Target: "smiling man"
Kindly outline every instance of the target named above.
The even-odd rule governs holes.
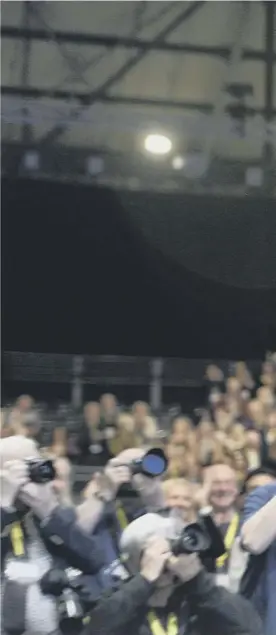
[[[225,545],[225,554],[216,560],[217,581],[224,586],[229,586],[228,574],[231,552],[240,529],[240,520],[236,505],[238,493],[238,486],[235,472],[229,465],[219,464],[208,468],[206,475],[206,504],[212,506],[212,516],[215,523],[220,529]]]

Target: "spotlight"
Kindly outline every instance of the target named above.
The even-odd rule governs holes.
[[[29,150],[28,152],[27,150],[23,156],[23,167],[27,170],[31,171],[35,171],[39,170],[40,166],[40,156],[38,152],[34,150]]]
[[[246,185],[253,188],[258,188],[263,186],[264,180],[264,173],[261,167],[255,166],[250,166],[252,167],[248,167],[246,171],[245,176]]]
[[[100,174],[104,171],[104,162],[101,156],[89,156],[87,159],[86,167],[87,171],[90,176],[96,176]]]
[[[171,151],[172,147],[172,141],[167,137],[163,135],[157,134],[151,134],[146,137],[144,144],[146,151],[152,154],[159,155],[166,155]]]
[[[186,166],[187,162],[187,161],[184,157],[180,156],[175,156],[172,161],[172,165],[173,169],[177,170],[181,170],[182,169]]]

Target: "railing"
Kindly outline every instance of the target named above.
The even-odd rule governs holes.
[[[217,363],[225,374],[229,374],[229,369],[234,362],[227,360],[213,360],[207,359],[195,360],[172,358],[162,358],[154,359],[147,357],[99,356],[80,356],[56,354],[13,352],[4,352],[2,360],[2,380],[8,382],[45,382],[71,384],[71,399],[73,406],[80,407],[83,401],[83,389],[85,385],[114,386],[142,386],[149,388],[149,401],[153,409],[158,409],[162,404],[162,389],[174,387],[191,388],[199,388],[203,386],[206,368],[210,363]],[[249,365],[252,373],[259,373],[261,361],[252,361]]]

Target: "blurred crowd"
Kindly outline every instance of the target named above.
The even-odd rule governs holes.
[[[51,438],[46,446],[42,412],[30,396],[24,395],[8,408],[2,410],[1,437],[19,433],[37,440],[43,452],[57,459],[69,476],[71,464],[95,467],[101,467],[125,449],[155,445],[164,449],[168,459],[167,479],[185,479],[195,486],[202,483],[203,475],[209,466],[219,464],[229,465],[234,471],[241,489],[249,473],[269,464],[271,468],[276,462],[276,355],[269,354],[263,364],[260,377],[253,377],[245,362],[234,364],[231,376],[225,378],[219,366],[210,365],[206,370],[206,400],[204,404],[199,404],[192,417],[181,413],[179,408],[165,417],[160,413],[152,413],[149,404],[138,400],[129,408],[119,405],[115,395],[105,394],[97,401],[86,403],[82,414],[76,413],[77,425],[72,429],[67,421],[68,411],[65,406],[58,411]],[[74,418],[74,412],[69,415]]]
[[[7,595],[3,607],[7,608],[5,633],[14,632],[14,613],[8,609],[16,596],[19,576],[23,575],[24,585],[28,576],[20,554],[26,552],[36,563],[37,577],[29,579],[30,601],[26,600],[25,616],[29,612],[29,633],[39,635],[60,632],[49,629],[49,609],[56,624],[56,603],[47,604],[51,586],[61,594],[62,587],[56,584],[57,571],[51,579],[51,566],[64,567],[77,567],[79,576],[83,572],[77,591],[86,607],[87,595],[99,598],[99,608],[84,635],[108,632],[114,616],[118,621],[118,633],[128,632],[129,622],[136,628],[135,613],[141,577],[122,590],[124,607],[129,602],[131,621],[127,622],[115,591],[114,598],[116,610],[112,615],[112,603],[106,606],[102,592],[111,586],[114,572],[124,575],[120,552],[122,543],[132,559],[139,544],[146,554],[141,562],[144,591],[139,601],[144,611],[148,596],[147,581],[161,582],[172,591],[176,578],[185,583],[187,602],[192,601],[195,579],[199,581],[199,597],[208,597],[215,621],[220,610],[215,598],[220,596],[222,623],[226,624],[233,610],[236,616],[228,633],[272,635],[276,617],[274,598],[276,579],[275,540],[276,462],[276,354],[269,354],[263,364],[260,377],[254,377],[244,362],[234,364],[230,377],[225,377],[219,366],[211,365],[206,369],[206,400],[198,405],[192,416],[187,416],[175,408],[165,414],[151,411],[149,404],[138,400],[128,408],[121,405],[113,394],[103,394],[98,401],[86,403],[81,414],[70,411],[65,406],[57,412],[50,438],[45,435],[43,409],[27,394],[1,410],[1,462],[2,496],[1,507],[3,574]],[[202,559],[197,556],[182,555],[173,558],[168,541],[164,542],[166,527],[180,521],[183,527],[209,517],[211,524],[212,546]],[[166,458],[163,477],[150,478],[133,470],[133,462],[143,460],[151,448],[159,448]],[[30,459],[51,459],[55,468],[54,480],[49,484],[32,480],[28,466]],[[76,470],[86,468],[80,500],[74,495],[73,487]],[[149,529],[156,538],[154,549],[147,545]],[[35,592],[41,607],[38,615],[33,614]],[[162,573],[165,560],[172,566],[171,574]],[[254,605],[263,621],[264,631],[260,631]],[[196,610],[199,618],[206,609],[199,602]],[[242,596],[252,601],[252,617],[249,604],[243,604]],[[201,570],[213,573],[212,584]],[[133,573],[139,571],[139,562],[136,557]],[[18,551],[18,529],[23,547]],[[33,513],[32,530],[27,529]],[[206,632],[199,627],[195,633]],[[176,612],[181,617],[180,604]],[[257,588],[258,600],[253,598]],[[69,583],[66,578],[65,592]]]

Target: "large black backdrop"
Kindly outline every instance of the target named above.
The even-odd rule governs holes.
[[[2,185],[2,344],[5,349],[51,352],[70,352],[96,354],[127,354],[202,357],[256,358],[276,345],[276,202],[263,199],[237,199],[121,193],[99,188],[37,181],[4,179]]]

